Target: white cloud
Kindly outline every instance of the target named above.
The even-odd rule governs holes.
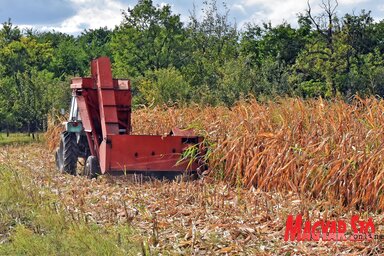
[[[122,10],[126,10],[128,6],[123,4],[118,0],[70,0],[73,6],[77,11],[75,15],[66,19],[59,24],[56,24],[51,26],[47,25],[41,26],[35,26],[33,27],[43,31],[53,30],[65,33],[73,34],[77,34],[83,31],[85,28],[90,29],[94,29],[98,28],[103,27],[113,28],[121,22],[122,18]],[[22,25],[19,27],[29,27],[26,25]]]
[[[287,0],[277,0],[273,1],[263,0],[243,0],[243,4],[249,8],[253,7],[257,8],[257,12],[252,15],[248,21],[259,23],[262,22],[267,22],[271,21],[273,25],[274,24],[278,24],[285,20],[290,23],[295,23],[297,19],[297,14],[304,11],[307,7],[307,1]]]
[[[79,10],[74,16],[67,19],[62,22],[60,26],[60,31],[70,33],[79,32],[86,28],[92,29],[107,26],[108,28],[112,28],[120,23],[122,18],[121,13],[127,6],[118,1],[114,0],[71,0],[75,8]]]
[[[290,2],[290,4],[297,4],[298,6],[303,5],[307,5],[307,0],[298,0],[294,1],[288,0],[289,1],[279,0],[243,0],[242,3],[248,6],[261,5],[271,5],[276,7],[274,8],[280,8],[279,4],[286,2]],[[369,0],[338,0],[339,5],[352,5],[367,2],[371,1]],[[312,4],[319,4],[323,1],[319,0],[310,0],[311,5]],[[336,3],[335,2],[334,0],[330,2],[332,3]]]
[[[239,4],[233,4],[231,9],[236,11],[240,11],[242,14],[247,15],[247,13],[243,5]]]
[[[276,25],[286,21],[291,24],[297,24],[297,13],[304,13],[308,7],[307,0],[242,0],[241,3],[245,6],[247,10],[251,9],[255,10],[253,14],[251,14],[250,18],[242,22],[243,24],[247,22],[252,22],[256,23],[267,22],[271,21],[272,25]],[[351,6],[358,6],[358,4],[365,3],[372,1],[373,0],[338,0],[338,7],[336,11],[340,13],[340,10],[347,10],[344,8],[348,8],[347,12]],[[313,15],[319,14],[322,10],[321,5],[323,0],[310,0],[310,3]],[[332,6],[335,6],[336,1],[331,1]]]
[[[370,0],[339,0],[339,4],[342,5],[354,5],[367,2]]]

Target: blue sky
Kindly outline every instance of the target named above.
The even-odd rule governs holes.
[[[39,30],[54,30],[72,34],[79,34],[84,28],[97,28],[106,26],[112,28],[120,23],[122,18],[121,11],[134,6],[137,0],[22,0],[0,0],[0,22],[3,22],[11,18],[12,22],[22,28],[29,27],[33,27]],[[236,22],[240,27],[249,21],[257,24],[270,21],[275,25],[285,21],[295,25],[297,13],[303,12],[307,6],[307,0],[226,0],[227,5],[230,10],[230,17],[232,22]],[[354,13],[358,14],[362,9],[371,10],[372,14],[376,21],[384,19],[384,1],[380,0],[339,0],[339,5],[338,12],[341,16],[345,13]],[[193,1],[185,0],[154,0],[155,4],[160,6],[164,4],[168,4],[172,6],[173,11],[180,14],[184,22],[188,21],[189,12],[193,9],[194,3],[199,14],[203,0],[197,0]],[[315,13],[320,11],[320,7],[321,0],[310,0],[312,8]],[[219,0],[216,2],[220,3],[223,2]]]

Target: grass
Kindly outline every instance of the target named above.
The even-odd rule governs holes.
[[[136,255],[142,251],[141,241],[133,240],[134,236],[134,231],[129,225],[118,225],[107,228],[88,222],[84,217],[68,214],[55,195],[48,191],[43,190],[35,186],[33,182],[24,171],[11,169],[10,167],[0,164],[0,255]]]
[[[15,144],[24,144],[34,142],[40,140],[40,136],[41,137],[38,133],[36,136],[35,134],[36,138],[34,141],[31,135],[30,137],[27,133],[10,133],[8,137],[6,133],[0,133],[0,146],[10,145]]]

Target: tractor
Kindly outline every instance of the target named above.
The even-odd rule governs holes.
[[[112,175],[133,173],[163,175],[202,172],[206,167],[202,160],[204,155],[203,137],[195,135],[193,130],[173,128],[169,134],[163,136],[159,135],[132,135],[131,116],[132,111],[131,100],[131,84],[129,80],[121,79],[113,79],[109,57],[101,57],[91,62],[91,77],[79,78],[73,78],[71,82],[72,98],[68,121],[64,123],[65,130],[60,137],[60,142],[55,155],[56,165],[59,171],[75,175],[81,173],[89,178],[93,178],[107,173]],[[84,158],[84,169],[79,173],[77,165],[79,159]],[[194,154],[184,154],[187,152],[194,152]]]

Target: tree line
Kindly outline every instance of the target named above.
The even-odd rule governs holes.
[[[70,97],[69,77],[90,75],[89,61],[100,56],[109,56],[112,61],[114,77],[132,79],[135,107],[157,105],[178,106],[193,103],[208,105],[223,105],[230,106],[240,99],[255,98],[261,101],[279,96],[311,98],[320,96],[324,98],[341,97],[347,99],[358,93],[361,97],[373,95],[384,97],[384,21],[374,21],[370,11],[363,10],[358,14],[337,15],[338,2],[334,0],[324,0],[321,6],[322,12],[314,16],[309,3],[307,10],[297,16],[297,27],[285,22],[274,26],[270,23],[257,24],[250,23],[241,28],[230,20],[229,11],[225,4],[219,6],[215,0],[205,1],[202,7],[202,17],[198,16],[196,10],[192,10],[188,22],[182,22],[179,14],[174,13],[169,5],[157,6],[150,0],[139,0],[135,6],[123,12],[121,24],[112,29],[102,28],[84,30],[78,37],[54,31],[42,32],[31,29],[21,30],[9,20],[3,23],[0,32],[0,130],[33,132],[45,129],[47,117],[63,108],[68,109]]]

